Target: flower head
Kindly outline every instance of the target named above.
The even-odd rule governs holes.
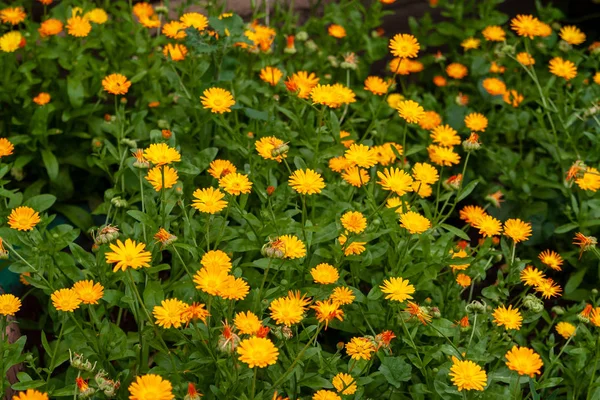
[[[559,34],[560,38],[566,42],[572,45],[578,45],[582,43],[586,40],[586,35],[578,27],[574,26],[565,26],[561,28]]]
[[[332,383],[336,390],[343,395],[351,395],[357,392],[357,387],[356,380],[352,376],[346,373],[339,373],[333,377]]]
[[[456,79],[462,79],[468,74],[468,70],[467,67],[459,63],[450,63],[446,68],[446,72],[449,77]]]
[[[343,287],[336,287],[330,296],[330,300],[341,305],[345,305],[350,304],[354,301],[355,297],[354,293],[350,288],[342,286]]]
[[[385,168],[383,172],[379,171],[377,173],[379,180],[377,183],[381,185],[384,190],[393,192],[400,196],[412,191],[412,186],[413,180],[411,176],[403,170],[396,168],[390,167],[392,168]]]
[[[386,294],[385,298],[389,300],[403,302],[408,299],[412,299],[414,297],[410,296],[415,293],[415,289],[413,285],[407,280],[400,277],[392,277],[384,281],[380,287],[381,291]]]
[[[21,206],[14,209],[12,209],[10,214],[8,217],[8,224],[10,228],[22,231],[29,231],[33,229],[40,221],[39,213],[30,207],[26,206]]]
[[[292,298],[290,296],[278,298],[272,301],[269,307],[271,318],[278,324],[282,324],[289,327],[293,324],[299,323],[304,317],[306,306]]]
[[[561,291],[562,293],[562,288],[551,279],[547,278],[541,281],[535,288],[536,292],[539,292],[543,298],[548,299],[554,297],[560,296]]]
[[[14,148],[13,144],[7,139],[5,138],[0,138],[0,158],[6,156],[13,154]]]
[[[480,234],[486,237],[490,237],[495,235],[499,235],[502,231],[502,226],[501,222],[497,219],[491,216],[486,214],[480,218],[472,224],[475,228],[479,229]]]
[[[341,220],[342,226],[347,230],[354,233],[360,234],[366,229],[367,225],[367,221],[363,214],[357,211],[349,211],[342,215]]]
[[[180,61],[184,60],[188,52],[187,47],[182,44],[176,43],[170,43],[163,47],[163,55],[167,58],[169,58],[174,61]]]
[[[385,166],[389,165],[396,161],[399,155],[403,154],[402,146],[396,143],[392,142],[387,142],[382,145],[377,145],[372,148],[375,152],[377,156],[377,161],[380,165]]]
[[[345,157],[350,163],[355,164],[360,167],[367,168],[374,166],[377,162],[377,153],[374,149],[364,145],[360,144],[352,144],[349,149],[345,153]]]
[[[217,159],[211,162],[208,172],[210,175],[217,179],[221,179],[224,176],[230,173],[236,173],[237,169],[230,161]]]
[[[317,301],[311,308],[315,310],[317,319],[320,322],[325,322],[325,330],[328,326],[328,323],[334,319],[339,319],[337,320],[343,321],[344,312],[339,308],[340,304],[331,300],[327,300],[323,301]]]
[[[580,189],[595,192],[600,188],[600,172],[595,168],[591,167],[587,167],[581,176],[577,177],[575,182]]]
[[[507,360],[506,364],[509,369],[515,371],[520,375],[526,375],[533,378],[535,374],[540,374],[540,370],[543,365],[543,363],[539,355],[529,348],[525,347],[519,347],[515,345],[507,352],[505,356]]]
[[[461,45],[465,51],[479,48],[481,42],[480,39],[475,38],[473,37],[469,37],[461,42]]]
[[[15,296],[11,294],[0,294],[0,315],[5,316],[14,316],[16,312],[18,312],[21,307],[21,300]]]
[[[450,166],[460,163],[460,155],[454,152],[453,147],[440,146],[432,144],[427,148],[430,160],[434,163],[441,166]]]
[[[176,299],[167,299],[162,301],[160,306],[155,306],[153,310],[153,315],[156,320],[156,324],[167,330],[172,327],[178,328],[181,327],[183,321],[181,317],[183,312],[187,309],[188,305],[180,300]]]
[[[210,250],[204,254],[201,259],[200,262],[201,265],[206,268],[214,268],[226,271],[230,271],[232,267],[231,259],[224,251],[220,250]]]
[[[560,57],[554,57],[549,63],[549,69],[551,73],[568,81],[576,77],[577,75],[577,68],[574,63],[568,60],[565,60]]]
[[[164,25],[162,29],[162,33],[167,37],[174,39],[184,39],[187,35],[185,31],[187,27],[183,22],[177,21],[170,21]]]
[[[87,37],[91,31],[92,27],[88,19],[80,16],[73,16],[67,20],[66,28],[69,35],[77,37]]]
[[[228,193],[235,196],[238,196],[242,194],[249,194],[253,185],[246,175],[235,172],[222,176],[219,180],[219,186],[221,187]]]
[[[452,359],[453,364],[451,366],[449,375],[453,383],[457,388],[459,392],[463,390],[472,390],[483,391],[487,383],[487,376],[485,371],[480,366],[469,360],[459,360],[453,356]]]
[[[18,31],[9,31],[0,37],[0,49],[4,52],[13,52],[20,48],[23,40],[22,34]]]
[[[523,65],[526,66],[531,66],[535,64],[535,59],[529,53],[525,52],[521,52],[516,55],[516,57],[517,61]]]
[[[76,293],[79,299],[85,304],[98,304],[98,300],[102,298],[104,293],[104,287],[100,283],[96,283],[91,280],[85,280],[76,282],[73,286],[73,289]]]
[[[114,73],[105,77],[102,82],[102,85],[105,91],[115,95],[123,95],[127,93],[132,83],[126,79],[128,78],[121,74]]]
[[[212,296],[219,296],[225,287],[230,277],[228,270],[214,266],[208,268],[204,267],[197,271],[193,280],[197,288]]]
[[[518,309],[516,308],[512,308],[512,304],[507,308],[503,305],[496,308],[493,314],[494,319],[494,323],[499,326],[503,326],[507,329],[514,329],[519,330],[522,324],[523,319]]]
[[[42,106],[49,103],[51,99],[51,97],[49,93],[42,92],[37,95],[37,96],[33,98],[33,102],[41,106]]]
[[[342,400],[340,396],[338,396],[335,392],[328,390],[319,390],[313,395],[312,400]]]
[[[149,170],[145,178],[153,187],[158,193],[162,188],[170,188],[174,186],[177,182],[178,178],[178,174],[176,170],[167,165],[157,166]]]
[[[439,125],[432,130],[430,135],[434,143],[444,146],[449,147],[461,144],[461,140],[456,131],[449,125]]]
[[[345,346],[347,354],[354,360],[359,360],[363,359],[366,360],[370,360],[372,353],[376,350],[374,345],[369,339],[362,337],[353,337]]]
[[[508,90],[504,93],[503,97],[503,101],[508,104],[512,105],[514,108],[518,107],[523,100],[524,99],[523,95],[522,95],[515,90]]]
[[[389,89],[390,83],[385,81],[381,78],[377,76],[368,76],[364,82],[364,89],[376,95],[385,95]]]
[[[51,298],[53,304],[56,309],[65,312],[72,312],[80,307],[81,301],[77,293],[74,289],[64,288],[55,291],[52,293]]]
[[[356,187],[360,187],[364,185],[370,181],[370,176],[365,169],[355,166],[351,166],[346,168],[342,174],[342,179],[349,184]]]
[[[409,318],[416,318],[424,325],[431,322],[432,318],[428,311],[416,303],[409,301],[405,309],[405,310],[411,317]]]
[[[442,121],[441,116],[435,111],[430,110],[425,112],[423,118],[419,122],[420,127],[426,130],[432,130],[437,127],[441,125]]]
[[[259,331],[262,325],[258,317],[251,311],[247,311],[246,313],[242,312],[236,314],[234,321],[235,326],[241,334],[254,335]]]
[[[217,113],[221,114],[232,111],[230,107],[235,105],[236,103],[232,95],[228,90],[216,87],[213,87],[205,90],[200,98],[204,109],[209,109],[213,113]]]
[[[404,228],[408,230],[410,234],[419,234],[424,232],[431,227],[431,222],[425,217],[413,211],[409,211],[400,215],[400,225]]]
[[[306,249],[305,244],[294,235],[283,235],[278,238],[276,246],[280,247],[284,254],[284,258],[292,259],[303,258],[306,254]]]
[[[324,284],[330,284],[335,282],[339,279],[339,274],[336,268],[329,264],[325,263],[321,263],[315,267],[310,270],[311,275],[315,283]]]
[[[335,38],[344,38],[346,35],[346,31],[344,27],[340,25],[334,24],[333,24],[328,27],[328,34],[331,36]]]
[[[505,40],[506,36],[506,34],[504,30],[499,26],[487,26],[484,30],[483,28],[482,34],[487,41],[495,41],[500,42]]]
[[[507,91],[506,85],[503,81],[497,78],[491,77],[492,78],[487,78],[483,80],[482,86],[490,95],[494,96],[498,95],[502,95]]]
[[[206,318],[211,314],[205,309],[205,305],[200,303],[195,302],[190,305],[186,305],[186,307],[181,314],[181,320],[187,324],[191,321],[195,321],[199,319],[206,323]]]
[[[504,235],[510,237],[516,243],[522,242],[527,240],[531,235],[531,223],[527,223],[519,219],[508,219],[504,224]]]
[[[395,57],[408,58],[413,58],[417,57],[420,46],[417,40],[413,35],[409,34],[397,34],[390,40],[389,47],[391,52]]]
[[[347,242],[347,238],[346,234],[341,234],[338,239],[346,256],[355,255],[359,255],[365,251],[365,246],[366,242],[363,242],[354,240],[350,242]]]
[[[573,244],[579,246],[580,248],[580,259],[584,251],[587,251],[595,247],[597,243],[597,238],[596,238],[592,236],[587,236],[583,235],[581,232],[577,232],[573,240]]]
[[[563,338],[568,339],[572,336],[574,336],[576,331],[576,327],[572,324],[564,321],[558,323],[555,328],[558,334],[562,336]]]
[[[287,78],[285,83],[287,90],[296,93],[298,97],[307,100],[312,90],[319,83],[319,79],[313,72],[309,73],[306,71],[300,71]]]
[[[132,382],[128,389],[130,394],[129,400],[170,400],[174,399],[172,384],[158,375],[152,374],[147,374],[145,375],[136,377],[136,381]]]
[[[488,125],[488,120],[483,114],[477,113],[470,113],[465,117],[464,122],[467,127],[468,128],[473,131],[480,132],[484,132]]]
[[[275,67],[268,66],[260,70],[260,76],[259,74],[260,79],[274,87],[281,79],[283,75],[282,71]]]
[[[266,338],[251,337],[251,338],[242,340],[237,348],[237,352],[239,355],[239,360],[247,364],[251,368],[258,367],[263,368],[276,363],[279,353],[272,341]]]
[[[424,117],[425,113],[423,107],[416,102],[412,100],[407,100],[399,102],[397,109],[399,116],[403,118],[406,122],[411,123],[417,123]]]
[[[49,400],[48,394],[44,392],[40,392],[36,390],[32,389],[28,389],[25,391],[19,392],[19,394],[12,397],[12,400]]]
[[[545,276],[543,272],[531,266],[527,266],[527,267],[523,269],[520,273],[520,280],[527,286],[537,286],[541,284],[545,278]]]
[[[456,276],[456,281],[459,285],[463,287],[467,287],[471,285],[471,278],[467,275],[460,273]]]
[[[203,31],[208,25],[208,19],[203,15],[199,13],[195,12],[184,13],[180,18],[180,21],[184,24],[186,28],[188,27],[192,27],[199,31]]]
[[[591,311],[592,312],[588,311],[587,318],[588,316],[590,322],[597,327],[600,327],[600,307],[596,307],[591,310]],[[588,310],[589,310],[589,306],[591,309],[591,305],[588,305],[584,310],[580,315],[584,315],[585,318],[586,316],[583,314]]]
[[[337,83],[333,85],[324,85],[318,84],[311,89],[310,96],[313,102],[312,103],[325,105],[332,108],[338,108],[342,105],[356,102],[355,94],[351,89],[343,85]]]
[[[223,199],[226,195],[217,188],[208,187],[210,188],[196,189],[193,193],[193,198],[192,207],[203,213],[214,214],[223,210],[227,206],[228,202]]]
[[[472,225],[476,223],[480,219],[486,215],[485,211],[482,207],[478,206],[471,205],[467,205],[460,210],[459,214],[461,219],[467,223]]]
[[[17,25],[25,20],[27,15],[22,7],[10,7],[0,10],[0,19],[3,23],[7,23],[13,25]]]
[[[311,169],[304,170],[297,170],[290,176],[289,181],[289,185],[297,192],[301,194],[308,195],[316,194],[320,193],[325,186],[324,180],[320,174]]]
[[[138,269],[142,267],[150,267],[151,253],[145,250],[145,243],[138,243],[128,238],[123,244],[118,238],[116,244],[109,244],[110,249],[114,251],[105,253],[106,262],[110,264],[112,263],[116,263],[113,269],[113,272],[120,270],[124,271],[128,268]]]
[[[511,20],[511,27],[519,36],[523,36],[532,39],[540,34],[540,21],[536,18],[530,15],[519,15]]]
[[[554,251],[550,250],[546,250],[541,252],[538,257],[542,263],[553,269],[557,271],[561,271],[561,267],[563,263],[563,259],[562,259],[561,255]]]

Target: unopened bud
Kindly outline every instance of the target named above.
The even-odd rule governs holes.
[[[485,301],[480,302],[475,300],[476,301],[473,301],[465,307],[466,312],[470,314],[484,314],[486,311],[486,305]]]

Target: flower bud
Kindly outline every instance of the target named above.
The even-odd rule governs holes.
[[[131,148],[136,148],[137,146],[137,142],[134,140],[126,138],[123,138],[121,141],[121,143]]]
[[[163,119],[159,119],[157,122],[158,127],[161,129],[169,129],[169,123],[168,121]]]
[[[471,133],[470,137],[464,141],[462,143],[463,149],[468,152],[472,151],[479,150],[481,146],[481,144],[479,141],[479,135],[475,133]]]
[[[10,172],[14,179],[18,181],[22,181],[24,179],[25,175],[23,168],[17,167],[13,167]]]
[[[128,202],[124,199],[123,200],[120,196],[116,196],[111,199],[111,204],[116,207],[119,208],[124,208],[128,206]]]
[[[163,139],[167,140],[171,138],[172,136],[172,132],[168,129],[162,129],[161,132]]]
[[[118,227],[109,224],[103,227],[99,228],[95,236],[92,231],[92,237],[94,238],[94,242],[99,245],[100,244],[106,244],[111,242],[115,240],[119,237],[119,231]]]
[[[524,298],[523,303],[524,307],[535,313],[543,312],[544,308],[544,303],[534,295],[533,294],[529,294]]]
[[[307,32],[305,31],[301,31],[296,34],[295,38],[300,41],[304,41],[308,40],[309,36]]]
[[[268,196],[270,196],[275,192],[276,188],[273,186],[268,186],[266,190]]]
[[[484,314],[486,311],[486,305],[485,301],[480,302],[475,300],[468,304],[465,308],[466,312],[470,314]]]
[[[100,150],[103,146],[103,139],[99,138],[93,138],[91,144],[93,149],[96,150]]]
[[[462,174],[458,174],[456,175],[450,176],[450,177],[442,182],[443,187],[447,190],[453,191],[461,188],[463,178]]]
[[[565,311],[565,309],[563,307],[559,306],[553,306],[551,310],[557,315],[562,316],[560,315],[564,315]]]

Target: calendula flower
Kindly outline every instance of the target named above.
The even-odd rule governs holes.
[[[244,34],[249,40],[253,42],[253,47],[252,45],[251,50],[256,51],[261,50],[259,51],[265,52],[269,51],[276,35],[276,31],[272,28],[255,23],[253,23],[250,30],[246,30]],[[245,42],[242,46],[246,46]]]
[[[182,322],[186,322],[186,326],[191,321],[195,321],[199,319],[206,323],[206,318],[211,314],[205,309],[205,305],[195,302],[187,306],[181,314]]]
[[[225,281],[222,287],[219,292],[219,296],[227,300],[243,300],[249,292],[250,288],[248,284],[241,278],[236,278],[232,275],[229,275]]]
[[[154,239],[161,244],[163,248],[169,245],[175,241],[176,239],[177,241],[177,236],[174,235],[169,232],[165,229],[161,227],[158,231],[154,236]]]
[[[312,400],[342,400],[340,396],[338,396],[335,392],[327,390],[319,390],[313,395]]]
[[[197,288],[210,295],[215,296],[219,295],[230,277],[227,270],[213,266],[208,268],[204,267],[197,271],[193,280]]]
[[[519,347],[515,345],[506,353],[505,357],[507,360],[506,364],[509,369],[515,371],[520,375],[526,375],[533,378],[535,374],[540,374],[540,370],[543,365],[543,363],[539,355],[532,350],[526,347]]]
[[[113,272],[120,270],[124,271],[128,268],[138,269],[142,267],[150,267],[151,253],[145,250],[145,243],[138,243],[128,238],[124,243],[117,239],[116,244],[109,244],[110,248],[113,252],[107,252],[105,255],[106,262],[110,264],[116,263],[113,269]]]
[[[449,375],[453,383],[457,388],[459,392],[463,390],[472,390],[483,391],[487,383],[487,376],[485,371],[480,366],[469,360],[460,360],[453,356],[452,359],[453,364],[451,366]]]
[[[346,234],[341,234],[338,239],[343,249],[346,256],[355,255],[359,255],[366,250],[365,246],[366,242],[354,241],[347,243],[347,238]]]
[[[592,236],[587,236],[583,235],[581,232],[577,232],[573,240],[573,244],[579,246],[580,248],[580,259],[584,251],[587,251],[595,247],[597,243],[597,238]]]
[[[598,84],[599,86],[600,84],[600,71],[599,71],[595,73],[593,79],[594,83]]]
[[[319,79],[314,73],[310,73],[306,71],[298,71],[286,80],[285,84],[287,89],[292,92],[296,93],[298,97],[304,99],[308,99],[311,92],[314,87],[319,83]]]
[[[367,220],[362,213],[355,211],[349,211],[342,215],[341,220],[342,226],[347,230],[354,233],[360,234],[366,229],[367,225]]]
[[[523,269],[520,273],[520,280],[527,286],[537,286],[541,284],[545,278],[545,276],[543,272],[531,266],[527,266],[527,267]]]
[[[424,184],[430,185],[436,183],[439,179],[438,172],[436,168],[431,165],[427,163],[415,163],[412,169],[412,175],[415,181],[421,182]]]
[[[13,396],[12,400],[49,400],[48,394],[44,392],[42,392],[32,389],[28,389],[25,391],[19,392],[18,394]]]
[[[504,305],[502,305],[495,309],[493,315],[494,319],[494,323],[499,326],[504,326],[507,330],[512,329],[519,330],[522,324],[523,319],[518,309],[519,308],[513,308],[511,304],[507,309]]]
[[[540,34],[539,27],[540,21],[536,18],[530,15],[519,15],[511,20],[511,28],[520,36],[527,37],[531,39]]]
[[[331,300],[326,300],[324,301],[316,301],[315,305],[310,307],[315,310],[317,319],[320,322],[325,322],[325,329],[329,328],[328,327],[328,323],[334,319],[337,319],[343,322],[343,318],[344,312],[339,308],[340,304]]]
[[[397,34],[389,41],[389,47],[390,51],[395,57],[406,58],[416,58],[420,49],[420,46],[417,40],[413,35],[409,34]]]
[[[262,325],[260,320],[255,314],[250,311],[245,312],[247,313],[241,312],[236,314],[234,321],[235,326],[241,334],[254,335],[259,331]]]
[[[528,240],[531,235],[531,223],[527,223],[519,219],[508,219],[504,224],[504,235],[510,237],[516,243]]]
[[[339,157],[334,157],[329,160],[328,163],[330,169],[335,172],[341,173],[343,172],[348,168],[352,166],[352,163],[347,160],[344,156],[337,156]]]
[[[175,149],[170,147],[165,143],[154,143],[144,150],[144,156],[147,160],[156,165],[159,166],[181,161],[181,156],[179,152]]]
[[[16,312],[20,311],[21,305],[21,300],[15,296],[11,294],[0,294],[0,315],[5,316],[14,316]]]
[[[283,235],[278,238],[280,245],[284,252],[284,258],[292,259],[303,258],[306,254],[306,249],[305,244],[294,235]]]
[[[33,98],[33,102],[41,106],[42,106],[49,103],[51,99],[51,98],[50,94],[43,92],[42,92],[37,95],[37,96]]]
[[[282,71],[275,67],[268,66],[260,70],[260,76],[259,74],[260,79],[267,83],[274,87],[281,79],[283,75]]]
[[[360,144],[352,144],[349,149],[345,153],[345,158],[351,163],[364,168],[369,168],[373,166],[377,163],[377,154],[375,150],[364,145]]]
[[[560,38],[566,42],[572,45],[578,45],[582,43],[586,40],[586,35],[580,29],[575,26],[565,26],[561,28],[559,34]]]
[[[482,30],[482,34],[487,41],[495,41],[500,42],[505,40],[506,36],[506,34],[504,30],[499,26],[488,26]]]
[[[342,179],[349,184],[356,187],[360,187],[364,185],[370,181],[370,176],[365,169],[360,168],[356,166],[351,166],[346,168],[342,175]]]
[[[18,31],[10,31],[1,36],[0,37],[0,49],[4,52],[15,52],[20,46],[23,40],[22,34]]]
[[[337,83],[333,85],[324,85],[318,84],[310,91],[310,96],[314,104],[321,104],[333,108],[338,108],[342,105],[356,102],[355,95],[351,89],[343,85]]]
[[[387,98],[387,102],[390,108],[395,109],[397,109],[399,104],[403,99],[404,101],[404,96],[398,93],[390,93]]]
[[[562,336],[563,338],[568,339],[572,336],[574,336],[576,331],[576,327],[572,324],[567,322],[559,322],[556,326],[555,328],[558,334]]]
[[[405,310],[411,317],[409,318],[417,318],[423,325],[427,325],[427,323],[431,322],[432,318],[430,314],[424,308],[413,302],[409,301],[405,309]]]
[[[400,196],[412,191],[412,186],[413,180],[411,176],[403,170],[396,168],[385,168],[383,172],[379,171],[377,173],[379,180],[377,183],[381,185],[384,190],[393,192]]]
[[[478,221],[478,220],[486,215],[485,211],[482,207],[478,206],[471,205],[467,205],[461,209],[459,213],[460,219],[464,220],[467,223],[472,225]]]
[[[374,146],[372,148],[375,152],[377,159],[377,163],[383,166],[389,165],[393,163],[397,160],[398,156],[403,154],[402,146],[396,143],[392,142],[387,142],[382,145]]]
[[[412,299],[411,294],[415,294],[415,289],[413,285],[407,280],[400,277],[392,277],[384,281],[380,287],[381,291],[386,294],[385,298],[388,300],[403,302],[408,299]]]
[[[450,63],[446,68],[446,72],[449,77],[456,79],[461,79],[465,77],[468,73],[468,71],[467,67],[459,63]]]
[[[214,268],[224,270],[229,272],[232,268],[231,258],[224,251],[220,250],[209,250],[201,257],[200,263],[203,267],[208,268]]]
[[[145,178],[153,187],[158,193],[163,187],[168,189],[172,187],[176,184],[178,179],[178,175],[177,171],[169,166],[163,165],[165,166],[157,166],[149,170]]]
[[[363,337],[353,337],[345,346],[347,354],[354,360],[359,360],[363,359],[366,360],[370,360],[373,352],[375,352],[375,347],[372,342],[368,339]]]
[[[600,327],[600,307],[598,307],[591,309],[591,305],[589,305],[579,314],[585,317],[589,317],[589,321],[594,325],[597,327]],[[583,314],[588,310],[588,307],[590,307],[591,311],[588,311],[587,316]]]
[[[204,109],[209,109],[213,113],[218,113],[222,114],[231,111],[231,107],[235,105],[236,103],[232,95],[228,90],[216,87],[205,89],[200,99]]]
[[[480,132],[484,132],[488,125],[488,119],[483,115],[479,113],[471,113],[465,116],[464,122],[467,127],[472,131]]]
[[[104,287],[99,283],[95,283],[91,280],[85,280],[76,282],[73,286],[73,289],[76,293],[79,299],[85,304],[98,304],[98,300],[102,299],[104,292]]]
[[[87,37],[91,31],[92,27],[88,19],[80,16],[73,16],[67,20],[67,26],[66,24],[67,33],[72,36],[79,37]]]
[[[600,172],[595,168],[591,167],[587,167],[587,168],[581,177],[577,178],[575,182],[580,189],[595,192],[600,188]]]
[[[44,21],[40,24],[40,28],[38,28],[38,32],[39,32],[41,37],[46,37],[56,35],[63,31],[63,23],[57,19],[51,18]]]
[[[102,82],[102,85],[105,91],[115,95],[123,95],[127,93],[132,83],[126,79],[128,78],[121,74],[114,73],[105,77]]]
[[[431,227],[431,222],[425,217],[413,211],[409,211],[400,215],[400,225],[404,228],[408,230],[410,234],[419,234],[424,232]]]
[[[247,176],[239,173],[235,172],[234,173],[230,173],[220,178],[219,182],[219,186],[221,187],[228,193],[235,196],[238,196],[242,194],[250,194],[252,187],[252,183]]]
[[[144,16],[147,17],[152,16],[155,12],[151,4],[150,4],[146,2],[139,2],[134,5],[132,10],[134,15],[139,18]]]
[[[167,299],[162,301],[160,306],[155,306],[153,310],[153,315],[156,320],[156,324],[167,330],[172,327],[178,328],[181,327],[183,321],[181,317],[182,313],[187,309],[188,305],[185,303],[177,299]]]
[[[334,24],[333,24],[328,27],[328,34],[331,36],[335,38],[344,38],[346,35],[346,31],[344,27],[340,25]]]
[[[521,52],[516,55],[516,57],[517,61],[521,64],[525,66],[531,66],[535,64],[535,60],[529,53],[525,52]]]
[[[180,61],[184,60],[188,52],[187,47],[181,44],[176,43],[174,44],[170,43],[163,47],[163,55],[167,58],[169,58],[174,61]]]
[[[25,20],[27,15],[22,7],[10,7],[0,10],[0,19],[3,23],[7,23],[13,25],[17,25]]]
[[[192,27],[199,31],[203,31],[208,25],[208,19],[203,15],[199,13],[195,12],[184,13],[180,18],[180,20],[186,28]]]
[[[450,166],[458,164],[460,161],[460,155],[454,152],[452,147],[439,146],[435,145],[431,145],[427,148],[430,160],[434,163],[441,166]]]
[[[539,292],[544,299],[548,299],[554,297],[560,296],[561,291],[562,293],[562,288],[551,279],[547,278],[541,281],[535,288],[536,292]]]
[[[523,95],[522,95],[515,90],[508,90],[504,93],[503,97],[503,101],[506,103],[511,105],[516,108],[520,105],[520,104],[524,99]]]
[[[145,375],[136,377],[135,382],[132,382],[128,389],[130,394],[129,400],[147,400],[151,399],[160,400],[170,400],[174,399],[172,384],[158,375],[152,374],[147,374]]]
[[[208,187],[210,188],[196,189],[193,193],[193,197],[192,206],[199,211],[210,214],[214,214],[223,210],[227,206],[228,202],[223,199],[226,195],[217,188]]]
[[[174,39],[184,39],[187,35],[185,29],[187,28],[185,24],[179,21],[170,21],[164,25],[162,29],[162,33],[169,38]]]
[[[409,123],[417,123],[424,117],[425,113],[423,107],[416,102],[412,100],[407,100],[399,102],[397,109],[399,116]]]
[[[310,169],[304,170],[298,170],[294,171],[290,177],[288,182],[289,186],[293,188],[298,193],[306,195],[319,194],[325,186],[324,180],[321,175],[315,171]]]
[[[438,87],[443,87],[447,85],[447,80],[443,76],[437,75],[438,76],[434,76],[433,81],[434,84]]]
[[[546,265],[554,270],[561,271],[561,267],[563,263],[563,259],[559,254],[554,251],[548,250],[544,250],[546,251],[541,252],[538,257],[542,263]]]
[[[51,299],[54,306],[57,310],[67,312],[72,312],[78,308],[81,302],[77,293],[74,289],[64,288],[54,291],[51,296]]]
[[[0,138],[0,158],[6,156],[13,154],[14,148],[13,144],[7,139],[5,138]]]
[[[431,111],[425,111],[423,118],[419,122],[419,126],[423,129],[427,130],[431,130],[441,125],[442,121],[441,116],[437,112],[429,110]]]
[[[10,228],[22,231],[29,231],[33,229],[40,221],[39,213],[34,210],[30,207],[26,206],[22,206],[12,209],[10,214],[8,217],[8,224]]]
[[[353,292],[350,288],[341,286],[343,287],[336,287],[330,296],[330,300],[341,305],[345,305],[350,304],[355,300],[355,296]]]
[[[386,82],[381,78],[377,76],[368,76],[364,82],[364,89],[376,95],[382,96],[386,94],[390,86],[390,82]]]
[[[502,95],[507,91],[506,85],[503,81],[497,78],[487,78],[483,80],[482,86],[491,96]]]
[[[433,142],[443,146],[449,147],[461,144],[461,139],[458,135],[456,131],[449,125],[440,125],[432,129],[430,136],[432,138]]]
[[[270,313],[270,317],[278,324],[282,324],[288,327],[299,322],[304,318],[305,306],[290,297],[281,297],[283,298],[278,298],[272,301],[269,307]]]
[[[568,81],[576,77],[577,75],[577,68],[574,63],[568,60],[565,60],[560,57],[554,57],[549,63],[549,69],[552,74],[563,78]]]
[[[264,137],[255,142],[255,147],[259,155],[265,159],[270,160],[274,160],[281,163],[283,159],[287,157],[287,144],[280,139],[273,136],[268,137]]]
[[[220,179],[226,175],[232,173],[236,173],[237,169],[230,161],[226,160],[220,160],[218,159],[211,162],[208,172],[210,175],[217,179]]]
[[[466,51],[479,48],[481,40],[479,39],[471,37],[466,39],[461,42],[461,45],[465,51]]]
[[[98,24],[103,24],[107,22],[108,20],[108,15],[104,9],[100,8],[96,8],[84,14],[84,18],[88,19],[92,22]]]
[[[467,275],[461,273],[457,275],[456,280],[456,281],[459,285],[463,287],[467,287],[471,285],[471,278]]]
[[[487,214],[480,218],[471,225],[478,229],[479,229],[479,233],[485,237],[490,237],[495,235],[499,235],[502,231],[502,226],[501,222],[497,219]]]
[[[336,390],[343,395],[351,395],[357,392],[357,386],[356,381],[351,375],[344,373],[339,373],[332,378],[332,383]]]
[[[495,73],[502,74],[504,73],[506,69],[505,67],[498,64],[494,61],[492,61],[489,72],[491,73]]]

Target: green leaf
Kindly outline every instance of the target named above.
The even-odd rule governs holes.
[[[51,150],[47,149],[41,149],[42,160],[46,168],[48,175],[51,181],[55,181],[57,179],[59,171],[59,165],[58,161],[56,157]]]
[[[93,254],[87,252],[81,247],[75,243],[70,243],[69,248],[76,261],[87,269],[92,269],[96,264],[96,260]]]
[[[130,210],[126,212],[128,213],[127,214],[134,218],[134,219],[151,228],[156,228],[156,222],[148,215],[138,210]]]
[[[64,204],[58,204],[54,209],[58,212],[62,214],[66,217],[76,226],[83,231],[87,231],[90,227],[94,225],[93,220],[90,213],[84,210],[83,208],[76,206]]]
[[[412,369],[411,365],[405,362],[403,358],[399,357],[385,357],[383,360],[379,370],[389,383],[399,389],[402,383],[411,380],[411,375]]]
[[[193,162],[196,167],[200,170],[200,173],[207,169],[210,164],[215,158],[218,152],[218,148],[212,147],[205,149],[201,151],[193,158]]]
[[[575,223],[567,223],[569,224],[565,224],[558,227],[554,230],[554,233],[558,234],[562,234],[570,231],[577,228],[579,224]]]
[[[468,196],[472,192],[479,182],[478,180],[474,180],[468,184],[463,188],[460,191],[457,198],[457,202],[461,201],[462,200]]]
[[[161,301],[164,300],[164,293],[162,287],[159,282],[155,281],[149,281],[146,285],[144,290],[143,295],[144,302],[147,308],[152,309],[157,305],[160,305]]]
[[[14,384],[10,387],[14,390],[23,391],[29,389],[37,388],[42,386],[46,384],[46,382],[41,380],[37,380],[33,381],[29,380],[31,381],[19,382]]]
[[[244,109],[245,114],[249,117],[249,118],[254,119],[266,121],[268,120],[268,112],[264,111],[261,111],[254,109],[246,107]]]
[[[582,268],[576,272],[571,274],[569,279],[566,285],[565,284],[564,292],[565,294],[569,294],[571,293],[578,288],[582,281],[587,271],[587,268]]]
[[[67,92],[71,105],[75,108],[79,108],[83,105],[84,95],[84,88],[82,83],[80,79],[75,78],[71,76],[67,77]]]
[[[56,197],[52,195],[48,194],[41,194],[43,195],[38,195],[30,198],[26,200],[23,204],[24,206],[28,206],[32,208],[38,212],[42,212],[50,208],[56,201]]]
[[[461,238],[465,240],[470,241],[470,238],[467,233],[453,226],[445,224],[440,224],[440,227]]]

